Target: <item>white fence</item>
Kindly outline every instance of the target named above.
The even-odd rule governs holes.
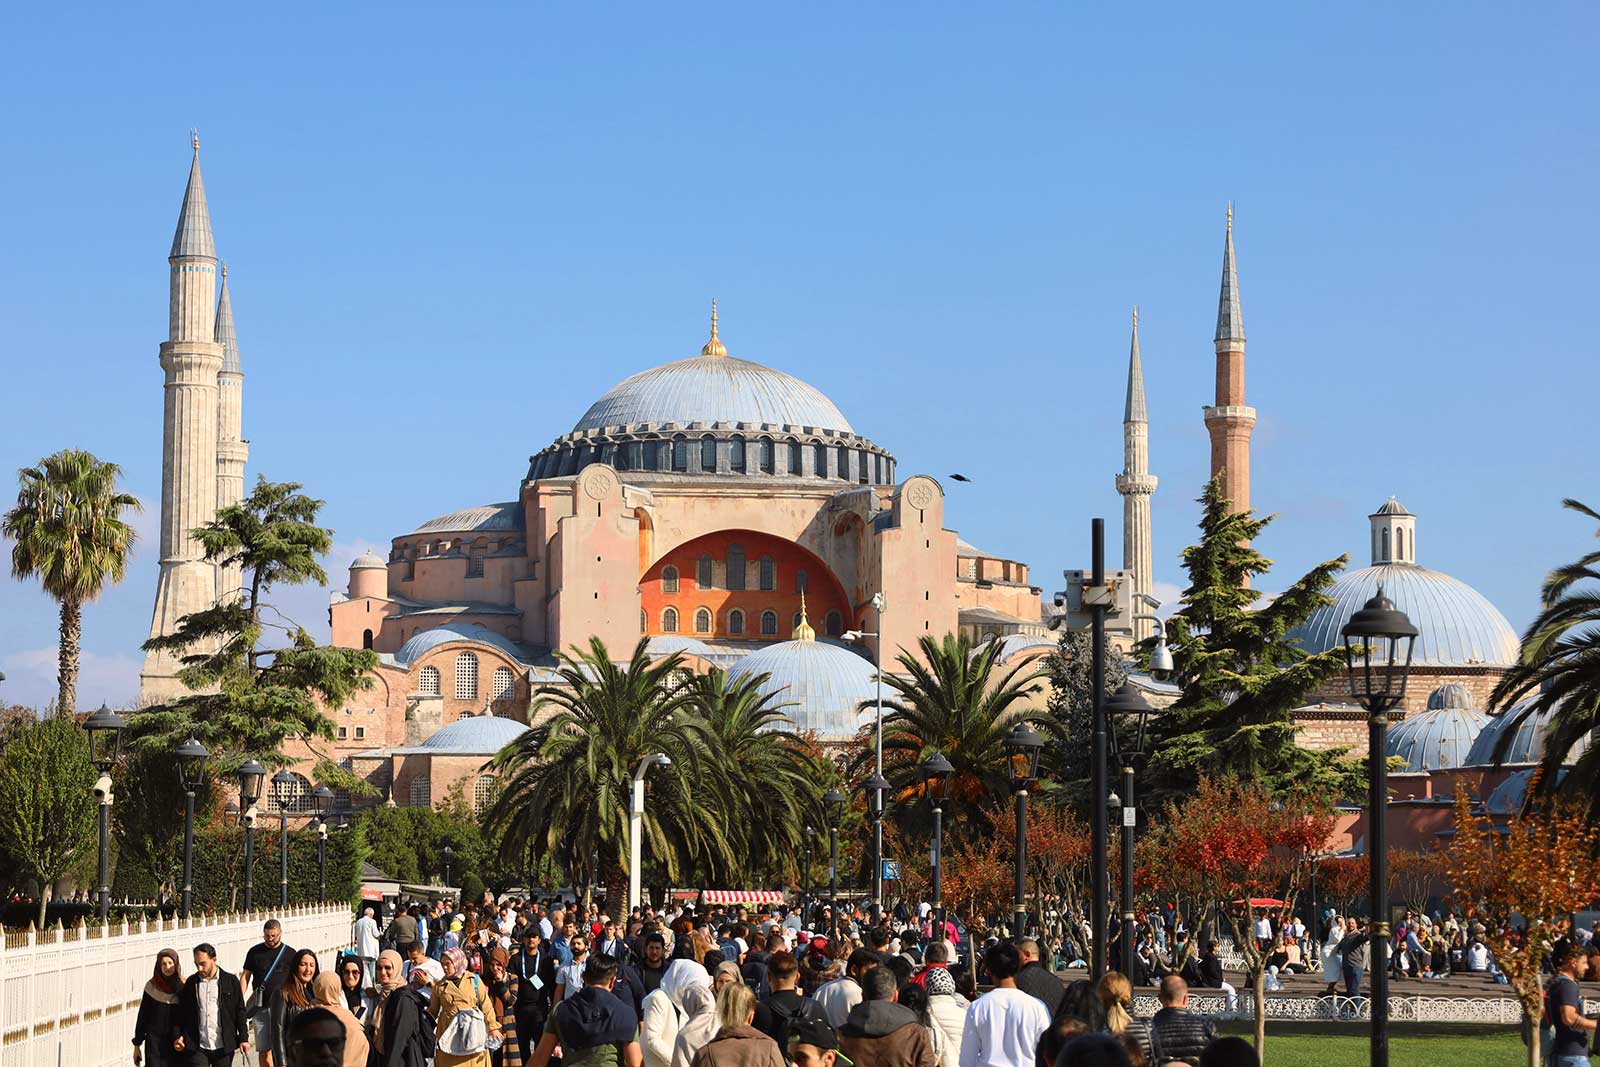
[[[127,1067],[131,1062],[131,1038],[144,984],[150,979],[156,955],[163,947],[177,950],[186,976],[193,971],[192,947],[206,941],[215,946],[221,968],[236,974],[249,947],[260,940],[262,923],[269,918],[279,918],[287,945],[315,950],[326,969],[338,951],[351,943],[352,911],[346,905],[317,905],[197,919],[191,924],[171,920],[116,926],[6,934],[0,956],[0,1067]]]

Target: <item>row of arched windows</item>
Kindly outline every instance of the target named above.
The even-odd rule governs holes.
[[[812,449],[812,477],[850,478],[852,473],[860,484],[887,483],[892,475],[891,461],[885,455],[866,449],[818,441],[806,444],[794,439],[778,440],[765,436],[750,440],[739,435],[727,440],[728,471],[734,473],[786,474],[797,477],[805,474],[805,449]],[[539,464],[539,476],[574,473],[585,463],[596,460],[613,464],[619,471],[652,471],[669,470],[680,473],[718,473],[720,439],[710,433],[695,440],[680,434],[668,440],[627,441],[620,444],[586,445],[573,450],[563,463],[553,457]],[[850,471],[853,456],[855,471]]]
[[[749,619],[744,610],[735,608],[727,613],[724,633],[728,636],[744,636],[748,633]],[[698,635],[712,635],[714,618],[710,608],[701,607],[695,610],[693,617],[693,632]],[[759,637],[778,637],[778,613],[769,609],[761,612],[757,621]],[[672,634],[681,632],[681,617],[678,608],[668,607],[662,613],[661,629],[663,633]],[[830,636],[839,636],[843,631],[843,617],[837,609],[827,613],[824,620],[825,632]],[[647,629],[649,619],[645,611],[640,612],[641,633]],[[798,627],[802,617],[800,612],[794,612],[790,626]]]
[[[748,571],[745,551],[740,544],[729,545],[724,569],[726,588],[733,591],[742,591],[748,588]],[[775,591],[777,583],[776,561],[770,556],[762,556],[757,561],[756,588],[760,591]],[[695,563],[695,583],[697,590],[715,589],[714,558],[709,554],[702,554]],[[676,564],[663,567],[661,578],[662,592],[667,595],[678,594],[681,588],[681,574]],[[805,570],[796,570],[796,593],[807,591]]]
[[[477,654],[464,650],[457,655],[455,663],[455,698],[459,700],[476,700],[479,692],[478,675],[479,666]],[[509,667],[499,666],[493,672],[491,686],[492,699],[498,700],[513,694],[515,685],[515,674]],[[439,669],[429,664],[419,671],[418,682],[418,693],[427,696],[439,696],[442,691],[442,678]]]

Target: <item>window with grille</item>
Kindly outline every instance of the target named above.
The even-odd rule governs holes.
[[[484,572],[485,548],[473,548],[470,553],[466,570],[466,578],[483,577]]]
[[[842,479],[849,479],[849,451],[843,444],[835,445],[835,476]]]
[[[439,696],[441,691],[441,676],[439,670],[432,666],[424,666],[419,673],[419,692],[426,696]]]
[[[695,617],[695,632],[703,634],[710,633],[712,617],[709,609],[701,608],[697,610]]]
[[[730,467],[735,472],[744,473],[746,469],[746,455],[745,442],[742,437],[733,437],[730,443]]]
[[[678,632],[679,620],[678,613],[675,608],[667,608],[664,612],[662,618],[662,630],[666,633],[674,633]]]
[[[814,476],[821,478],[826,478],[828,465],[828,450],[825,444],[819,442],[814,445]]]
[[[759,456],[760,468],[763,473],[770,474],[775,473],[774,452],[773,440],[767,438],[761,438],[759,442]]]
[[[493,802],[497,786],[496,775],[484,775],[478,779],[474,785],[473,794],[474,811],[481,812]]]
[[[771,557],[765,556],[760,559],[758,572],[759,588],[763,591],[774,591],[776,586],[775,562]]]
[[[316,799],[312,794],[312,788],[308,779],[298,773],[290,772],[291,781],[281,787],[274,778],[269,780],[265,791],[268,810],[273,812],[286,811],[290,814],[315,814]]]
[[[696,583],[699,589],[706,590],[713,588],[714,581],[713,574],[713,558],[708,554],[704,554],[697,560]]]
[[[366,738],[366,728],[363,726],[356,726],[354,730],[355,739],[362,740]]]
[[[431,781],[429,776],[423,775],[412,778],[409,787],[408,802],[410,806],[416,807],[427,806],[431,805]]]
[[[492,689],[493,699],[498,700],[511,695],[514,689],[515,677],[513,671],[509,668],[502,666],[495,669],[492,679]]]
[[[729,545],[727,561],[727,589],[737,591],[743,591],[746,587],[746,559],[744,549],[739,545]]]
[[[686,438],[680,436],[673,439],[672,444],[672,470],[678,472],[686,472],[688,468],[688,443]]]
[[[478,695],[478,660],[473,652],[462,652],[457,656],[455,666],[455,697],[459,700],[475,700]]]
[[[701,469],[706,472],[714,472],[716,468],[716,442],[714,437],[707,435],[701,439]]]
[[[827,613],[825,625],[827,635],[836,637],[843,633],[842,617],[839,611],[834,610]]]
[[[787,461],[789,475],[802,475],[803,467],[803,458],[802,447],[797,441],[789,441],[787,447]]]
[[[760,622],[761,634],[764,636],[776,636],[778,627],[778,621],[776,612],[769,610],[762,613]]]
[[[662,585],[664,594],[675,594],[679,592],[679,570],[674,566],[667,566],[662,573]]]
[[[858,483],[865,484],[869,482],[870,469],[869,464],[870,458],[870,454],[864,450],[858,452]]]
[[[337,740],[346,740],[348,737],[348,731],[347,727],[341,726],[337,728]]]
[[[730,612],[728,625],[729,633],[735,635],[742,635],[745,631],[745,617],[742,610],[736,609]]]

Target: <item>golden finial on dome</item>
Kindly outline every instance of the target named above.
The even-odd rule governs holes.
[[[801,591],[800,621],[793,630],[791,639],[796,641],[815,642],[815,631],[809,624],[807,618],[805,593]]]
[[[701,356],[709,356],[726,357],[728,352],[718,336],[718,319],[716,301],[714,297],[712,303],[711,326],[710,338],[701,351]]]

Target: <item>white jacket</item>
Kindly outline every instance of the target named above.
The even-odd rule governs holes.
[[[710,988],[710,976],[702,965],[686,959],[672,961],[664,972],[659,988],[646,996],[641,1006],[642,1021],[641,1042],[644,1067],[671,1067],[676,1042],[684,1020],[682,998],[685,991],[692,986],[698,985]]]
[[[941,1067],[959,1067],[961,1043],[969,1002],[959,994],[929,996],[929,1013],[935,1024],[934,1028],[939,1038],[935,1048]]]

